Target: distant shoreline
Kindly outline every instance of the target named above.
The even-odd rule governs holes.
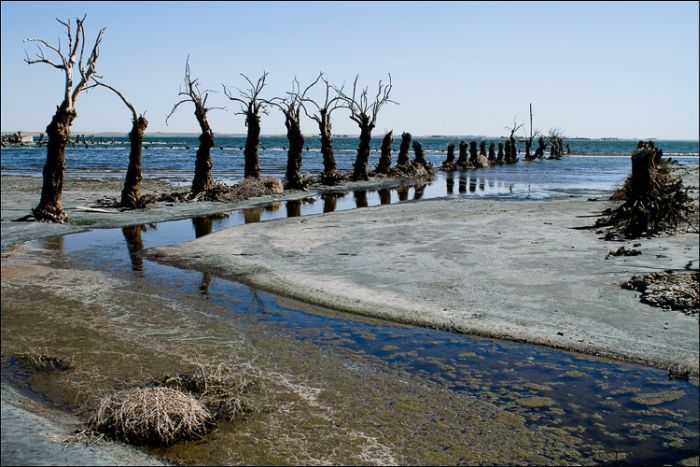
[[[633,138],[609,137],[565,137],[569,141],[583,140],[596,141],[633,141],[648,140],[662,142],[666,141],[695,143],[700,144],[700,140],[681,138],[677,139],[669,138],[655,138],[651,137]],[[507,138],[507,135],[490,136],[484,135],[436,135],[438,134],[424,135],[414,134],[413,138],[442,138],[483,139],[487,140],[492,139],[500,139]],[[147,132],[145,136],[150,137],[194,138],[199,137],[200,133],[196,132],[183,133],[177,132]],[[73,131],[72,134],[77,135],[77,134],[96,137],[127,137],[129,131],[117,132],[91,132]],[[215,133],[215,135],[221,137],[238,137],[245,138],[247,134],[225,133]],[[334,138],[359,138],[359,134],[335,134]],[[24,135],[31,136],[37,136],[46,132],[42,131],[26,131],[20,130]],[[286,138],[286,134],[260,134],[261,138],[277,137],[282,138]],[[17,133],[17,131],[8,131],[2,130],[0,135],[9,135]],[[316,133],[307,135],[311,137],[316,136]]]

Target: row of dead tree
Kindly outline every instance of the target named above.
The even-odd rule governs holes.
[[[317,123],[320,133],[324,169],[320,177],[321,184],[333,185],[349,177],[337,171],[333,146],[331,116],[335,110],[343,108],[350,110],[350,117],[360,128],[359,144],[352,173],[349,178],[356,181],[367,180],[372,175],[422,176],[433,172],[432,165],[426,161],[420,141],[413,141],[414,161],[407,160],[411,135],[404,132],[396,167],[391,167],[392,131],[384,136],[380,161],[375,171],[368,171],[371,136],[380,110],[387,103],[396,103],[390,97],[392,87],[391,74],[387,83],[380,80],[375,96],[369,95],[368,88],[358,89],[358,76],[354,80],[351,92],[330,83],[322,73],[303,90],[295,77],[291,90],[286,96],[266,99],[261,96],[268,74],[264,72],[255,82],[242,74],[249,87],[234,95],[230,88],[222,83],[224,93],[228,99],[241,105],[237,115],[244,115],[247,132],[244,154],[244,177],[259,179],[258,147],[260,142],[261,114],[267,114],[270,108],[277,108],[284,114],[289,144],[285,187],[293,189],[305,187],[310,182],[301,175],[302,154],[304,143],[300,122],[302,112]],[[70,21],[57,20],[65,29],[69,45],[65,50],[42,39],[32,38],[25,40],[37,45],[36,56],[24,59],[29,64],[44,63],[63,71],[65,75],[64,97],[47,128],[47,157],[43,172],[43,182],[40,202],[32,211],[33,219],[63,223],[68,219],[62,205],[62,194],[66,147],[71,141],[71,125],[77,116],[76,101],[81,92],[98,87],[110,90],[120,98],[132,115],[132,128],[129,133],[130,149],[129,163],[119,205],[125,208],[143,207],[145,199],[141,194],[143,140],[149,122],[119,89],[104,81],[96,72],[99,50],[105,29],[100,30],[91,49],[86,49],[84,18],[77,19],[74,30]],[[212,174],[211,148],[215,146],[214,133],[208,121],[208,112],[223,107],[208,107],[207,102],[211,90],[201,89],[199,80],[191,76],[188,56],[185,68],[184,85],[178,93],[179,99],[166,118],[166,122],[181,105],[191,103],[201,131],[195,162],[195,171],[189,196],[193,199],[214,199],[225,190],[215,184]],[[494,161],[516,162],[517,152],[514,134],[521,126],[515,121],[503,155],[496,158],[492,144],[491,151]],[[475,147],[469,160],[465,159],[460,144],[460,160],[450,161],[449,153],[445,169],[475,166]],[[530,138],[526,140],[526,160],[543,156],[546,141],[540,137],[540,145],[532,158],[529,153],[533,141],[532,112]],[[320,82],[325,87],[324,99],[308,98],[309,91]],[[562,148],[557,143],[558,133],[548,139],[553,148]],[[51,51],[56,57],[46,57]]]

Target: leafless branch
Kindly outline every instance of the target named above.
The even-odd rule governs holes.
[[[368,87],[361,90],[359,96],[357,94],[357,83],[359,76],[358,74],[353,82],[352,93],[350,97],[340,89],[334,86],[334,90],[338,93],[339,98],[343,101],[342,107],[348,108],[351,113],[351,119],[360,125],[362,124],[363,117],[369,121],[370,125],[374,126],[380,109],[387,103],[399,104],[389,98],[392,87],[392,81],[390,73],[389,76],[389,84],[383,84],[382,80],[379,81],[377,93],[371,104],[368,95]]]
[[[131,111],[134,122],[138,120],[138,113],[136,109],[130,101],[118,90],[112,86],[101,81],[99,81],[94,77],[92,78],[94,85],[104,87],[110,90],[116,94],[123,101],[127,108]]]
[[[59,38],[57,47],[42,39],[36,38],[28,38],[24,42],[31,42],[36,44],[38,51],[35,58],[30,58],[26,52],[25,62],[29,64],[44,63],[64,71],[65,78],[64,99],[68,109],[73,109],[78,95],[83,91],[89,89],[91,76],[95,73],[97,61],[99,57],[99,48],[105,29],[101,29],[96,37],[94,45],[86,63],[84,63],[85,35],[84,26],[85,16],[81,19],[77,19],[74,32],[70,20],[64,21],[57,18],[57,22],[65,27],[68,40],[68,47],[67,52],[63,52]],[[59,60],[53,60],[46,57],[46,49],[56,54]],[[75,70],[76,65],[81,78],[76,86],[74,82]],[[79,49],[80,53],[79,59],[77,56]]]
[[[166,126],[169,119],[180,105],[186,102],[192,102],[197,110],[199,112],[204,115],[211,110],[225,110],[225,107],[206,107],[206,103],[210,93],[215,92],[209,89],[201,90],[200,88],[198,79],[192,79],[189,61],[190,56],[188,54],[186,61],[184,84],[185,88],[180,87],[178,93],[179,96],[187,96],[175,104],[170,112],[166,117]]]
[[[266,106],[271,105],[273,101],[267,100],[260,98],[260,95],[264,87],[268,72],[263,71],[262,75],[255,84],[243,73],[240,74],[248,83],[250,87],[245,90],[237,89],[241,98],[234,97],[229,91],[227,86],[222,83],[225,95],[232,101],[239,102],[242,106],[242,110],[235,114],[245,114],[252,113],[257,115],[260,112],[267,114]]]

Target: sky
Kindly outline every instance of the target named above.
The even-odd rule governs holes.
[[[392,98],[399,103],[381,108],[374,134],[390,130],[418,135],[503,135],[516,117],[520,123],[529,120],[529,103],[533,105],[535,129],[559,128],[569,137],[697,139],[699,124],[699,8],[697,2],[623,3],[529,2],[410,2],[327,3],[319,2],[1,2],[1,131],[44,131],[63,96],[64,72],[44,64],[25,64],[25,51],[33,56],[35,48],[22,39],[37,37],[66,46],[65,30],[54,18],[73,20],[86,14],[85,29],[90,46],[100,28],[106,27],[97,68],[104,81],[120,89],[149,121],[148,132],[199,132],[192,104],[182,105],[166,124],[165,118],[177,100],[188,54],[193,77],[212,91],[207,104],[226,108],[208,113],[215,134],[242,134],[247,130],[238,105],[224,97],[222,85],[245,88],[242,72],[254,80],[266,70],[269,74],[263,97],[285,96],[295,75],[304,86],[322,71],[332,83],[349,86],[359,73],[358,83],[375,95],[378,81],[392,74]],[[73,133],[129,132],[131,115],[115,94],[96,88],[78,97]],[[262,134],[285,134],[283,115],[274,109],[262,119]],[[360,133],[343,108],[333,114],[334,134]],[[314,121],[304,118],[301,128],[308,134],[318,133]]]

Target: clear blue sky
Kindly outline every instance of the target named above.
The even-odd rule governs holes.
[[[351,82],[358,72],[361,83],[375,90],[377,81],[391,72],[394,85],[392,96],[401,105],[385,107],[378,117],[376,134],[389,129],[423,135],[501,135],[514,116],[527,121],[529,101],[533,103],[536,128],[561,127],[567,136],[697,139],[699,124],[698,3],[436,3],[342,3],[70,2],[1,2],[1,25],[1,131],[43,131],[62,97],[63,73],[47,65],[24,63],[25,50],[32,54],[32,46],[21,41],[29,37],[40,37],[54,43],[65,31],[55,20],[87,16],[86,29],[90,42],[101,26],[107,27],[97,68],[106,81],[121,89],[140,110],[147,110],[150,131],[197,132],[192,106],[182,107],[165,127],[165,117],[176,101],[186,56],[190,53],[192,72],[205,86],[220,91],[209,98],[210,104],[229,106],[229,111],[211,111],[210,120],[215,133],[245,133],[244,120],[221,92],[221,84],[243,87],[241,72],[255,79],[264,69],[270,72],[265,96],[283,95],[295,75],[306,84],[322,69],[333,83]],[[118,99],[103,89],[80,95],[73,132],[129,131],[130,115]],[[334,113],[334,133],[357,134],[357,129],[343,110]],[[284,134],[283,118],[275,111],[261,123],[263,134]],[[305,120],[302,126],[307,133],[316,133],[315,123]]]

